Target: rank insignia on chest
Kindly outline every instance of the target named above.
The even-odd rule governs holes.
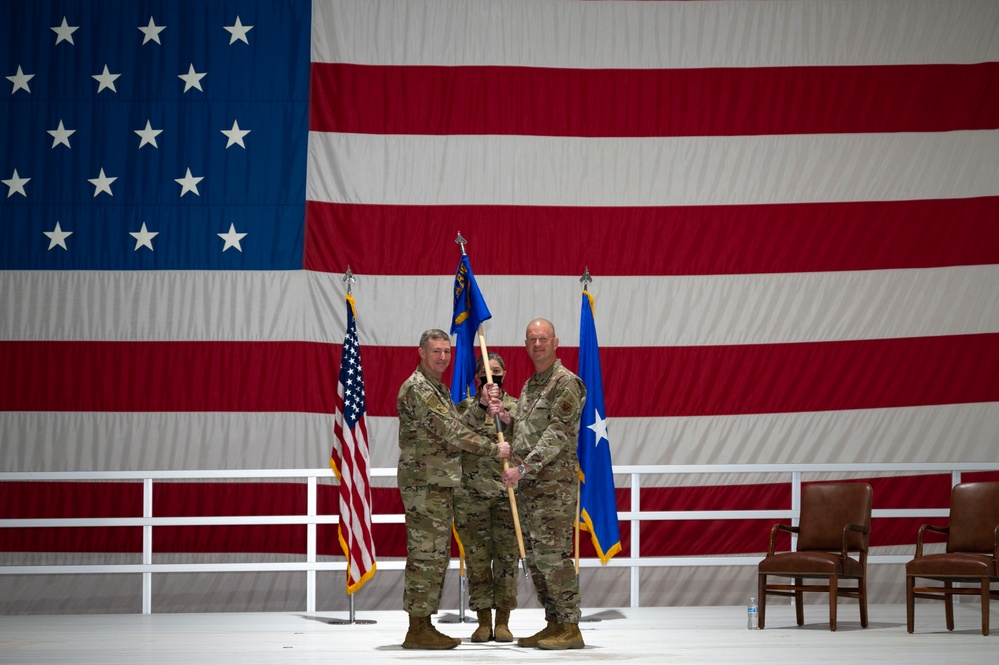
[[[428,402],[428,406],[432,409],[438,413],[445,415],[449,413],[448,406],[439,399],[433,396]]]

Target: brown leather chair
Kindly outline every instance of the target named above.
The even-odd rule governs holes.
[[[767,595],[795,597],[797,626],[804,625],[803,596],[805,592],[829,593],[829,628],[835,632],[837,625],[837,603],[839,596],[859,599],[861,627],[868,627],[866,580],[873,491],[867,483],[813,483],[802,487],[799,527],[776,524],[771,530],[768,554],[758,565],[759,627],[764,628]],[[796,551],[776,553],[776,538],[779,531],[797,534]],[[793,578],[794,584],[767,582],[770,576]],[[855,585],[840,587],[841,580],[856,580]],[[805,579],[825,580],[823,584],[804,584]],[[849,555],[854,552],[859,553],[856,559]]]
[[[907,601],[907,631],[914,633],[914,607],[916,598],[944,600],[947,630],[954,630],[953,595],[979,595],[981,599],[982,635],[989,635],[989,601],[992,596],[999,597],[999,590],[991,591],[990,582],[999,582],[997,562],[999,558],[999,482],[972,482],[958,484],[952,488],[949,524],[946,528],[923,524],[918,531],[915,558],[906,564]],[[946,552],[923,555],[923,539],[926,532],[946,534]],[[916,586],[917,577],[942,582],[943,586]],[[970,584],[975,586],[954,587],[954,582]]]

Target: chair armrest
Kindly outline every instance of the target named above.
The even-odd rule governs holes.
[[[943,534],[949,534],[949,526],[941,527],[925,524],[919,528],[917,535],[917,539],[915,557],[918,558],[923,556],[923,544],[924,532],[928,531]]]
[[[851,524],[847,524],[843,529],[841,557],[846,558],[848,555],[848,539],[851,531],[858,532],[866,535],[870,533],[870,528],[861,525]]]
[[[780,531],[786,532],[790,534],[796,534],[800,531],[798,527],[780,524],[775,524],[771,529],[768,552],[767,556],[769,557],[775,555],[775,541],[777,533]]]
[[[999,564],[999,525],[997,525],[994,531],[994,540],[993,561],[994,565]]]

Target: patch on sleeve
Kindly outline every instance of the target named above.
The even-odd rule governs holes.
[[[557,407],[557,411],[561,417],[567,417],[573,414],[579,407],[579,401],[578,396],[571,392],[567,391],[562,395]]]

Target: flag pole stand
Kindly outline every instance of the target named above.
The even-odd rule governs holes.
[[[466,615],[465,600],[467,593],[467,580],[462,570],[459,575],[459,590],[458,615],[448,614],[442,616],[438,619],[438,623],[443,623],[447,624],[456,623],[477,623],[476,619]],[[463,558],[461,562],[463,565]]]
[[[458,581],[458,614],[444,614],[436,623],[476,623],[476,620],[469,616],[465,612],[465,578],[461,577]]]
[[[340,619],[336,618],[328,620],[327,623],[331,625],[363,625],[376,624],[377,621],[369,619],[357,619],[355,615],[355,607],[354,594],[349,594],[349,619]]]

